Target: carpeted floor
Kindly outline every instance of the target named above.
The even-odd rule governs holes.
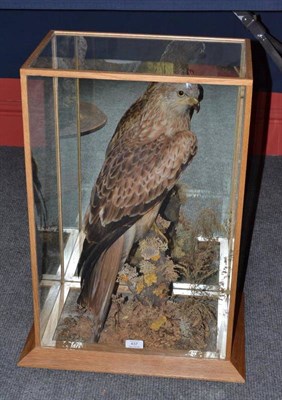
[[[1,224],[0,239],[1,243],[0,268],[1,279],[0,304],[1,315],[0,330],[1,355],[0,360],[0,400],[66,400],[94,400],[98,399],[115,400],[187,399],[192,400],[278,400],[282,398],[282,377],[281,336],[282,328],[281,301],[282,273],[281,269],[282,247],[281,235],[282,231],[282,157],[267,157],[263,162],[262,180],[260,185],[261,160],[254,160],[250,163],[242,249],[241,285],[245,276],[246,330],[246,354],[247,380],[245,384],[232,384],[160,378],[88,373],[27,369],[17,368],[16,363],[32,323],[31,278],[30,274],[27,217],[23,155],[23,150],[18,148],[0,148],[0,218]]]

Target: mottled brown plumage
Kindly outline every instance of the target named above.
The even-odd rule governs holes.
[[[78,266],[82,273],[82,289],[78,302],[92,310],[97,322],[94,335],[97,338],[105,320],[119,267],[125,261],[134,242],[146,234],[155,220],[163,200],[176,183],[181,172],[193,158],[197,149],[197,138],[190,130],[190,118],[194,108],[199,108],[200,89],[198,85],[182,84],[152,83],[145,92],[129,109],[121,119],[108,146],[105,160],[91,195],[90,203],[85,219],[85,229],[86,239]]]

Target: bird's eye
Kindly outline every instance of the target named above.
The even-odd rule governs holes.
[[[180,90],[179,92],[178,90],[178,95],[179,97],[183,97],[185,93],[183,92],[185,91]]]

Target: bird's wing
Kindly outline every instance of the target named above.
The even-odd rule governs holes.
[[[123,138],[124,134],[126,138],[130,137],[132,138],[137,137],[140,132],[140,121],[142,117],[142,111],[146,102],[146,97],[144,94],[139,98],[137,99],[125,113],[122,117],[118,124],[112,137],[109,143],[106,152],[107,156],[115,146]]]
[[[116,145],[108,155],[105,161],[91,196],[91,201],[85,227],[88,240],[97,242],[103,240],[104,235],[126,224],[129,226],[142,216],[155,205],[163,200],[167,193],[174,185],[184,167],[188,164],[195,154],[197,146],[196,136],[191,131],[180,131],[172,137],[161,135],[154,141],[143,142],[138,140],[128,143],[122,142],[120,146]]]

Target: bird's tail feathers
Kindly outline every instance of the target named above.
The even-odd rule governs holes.
[[[97,341],[107,316],[117,276],[123,255],[124,239],[123,231],[117,235],[112,235],[108,240],[98,244],[84,243],[82,253],[78,264],[81,272],[82,270],[81,283],[82,289],[79,297],[77,301],[81,306],[86,307],[90,310],[94,317],[94,326],[93,330],[94,336],[94,340]]]
[[[86,261],[96,244],[88,242],[88,240],[86,239],[84,239],[83,246],[79,260],[77,266],[77,271],[79,276],[83,270],[85,261]]]
[[[124,241],[124,235],[122,235],[106,250],[102,254],[97,263],[94,272],[91,277],[91,291],[89,294],[89,307],[94,317],[94,324],[93,329],[94,341],[98,340],[108,314],[111,302],[111,300],[120,266],[122,257]]]

